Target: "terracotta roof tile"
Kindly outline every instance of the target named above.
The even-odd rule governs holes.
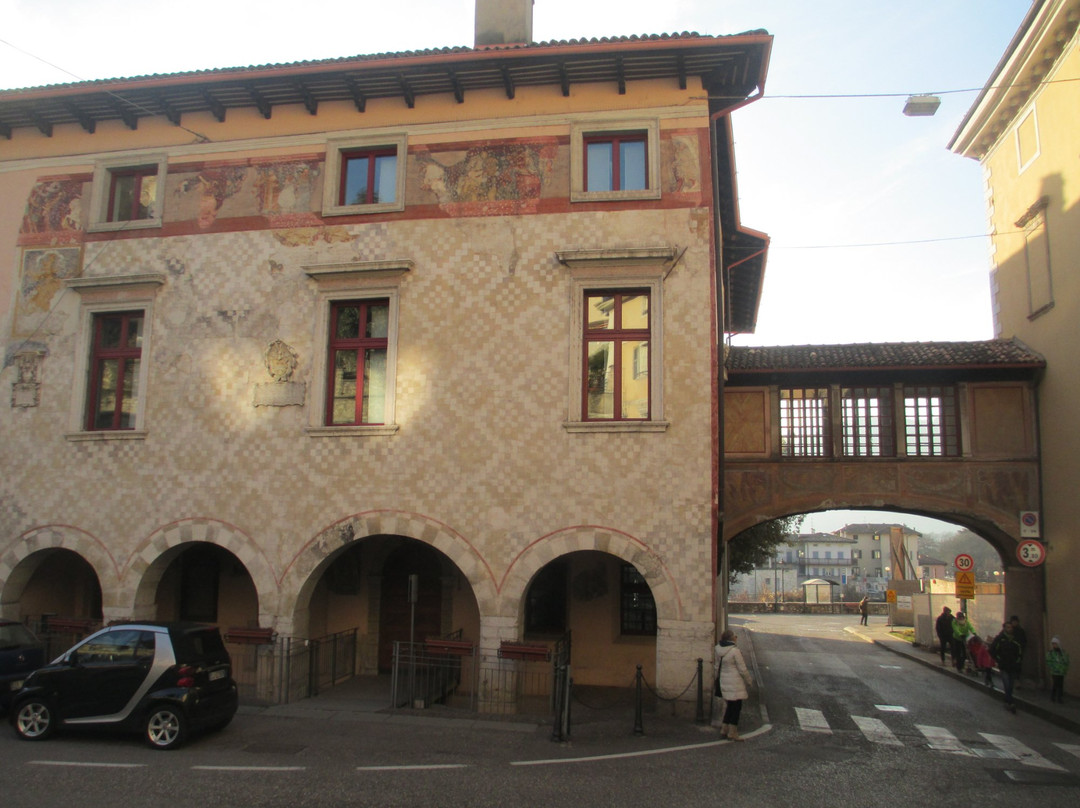
[[[726,365],[729,372],[820,370],[857,370],[959,368],[1045,368],[1045,359],[1016,340],[999,341],[883,343],[750,347],[733,345],[728,353]]]

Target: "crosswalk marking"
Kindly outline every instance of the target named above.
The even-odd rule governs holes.
[[[1080,758],[1080,745],[1060,743],[1055,743],[1055,746],[1070,754]]]
[[[945,727],[916,724],[915,728],[920,732],[931,750],[968,757],[1016,761],[1024,765],[1049,771],[1064,772],[1069,770],[1050,760],[1012,736],[981,732],[977,733],[990,745],[976,741],[970,748]],[[901,748],[906,745],[880,718],[852,715],[850,718],[868,742]],[[822,710],[794,707],[800,730],[832,735],[833,731]],[[1080,759],[1080,744],[1054,743],[1055,748]],[[890,714],[907,713],[907,708],[890,705],[874,705],[877,709]]]
[[[972,752],[968,749],[949,731],[941,727],[922,725],[916,725],[917,729],[922,733],[927,740],[931,749],[960,755],[973,756]]]
[[[904,746],[880,719],[853,715],[851,717],[865,737],[872,742],[886,745],[899,746]]]
[[[832,731],[823,713],[818,710],[797,707],[795,710],[801,728],[806,731],[817,732],[827,734],[831,734]]]
[[[981,736],[998,748],[1008,753],[1016,759],[1030,766],[1058,771],[1067,771],[1064,768],[1048,760],[1016,739],[1008,736],[985,733],[979,732]]]

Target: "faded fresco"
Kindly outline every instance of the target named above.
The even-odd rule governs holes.
[[[411,155],[420,176],[420,188],[434,197],[439,207],[448,215],[505,215],[535,212],[543,195],[544,186],[551,174],[557,148],[555,144],[525,144],[508,143],[484,145],[468,149],[464,154],[457,152],[435,156],[423,151]]]
[[[56,249],[30,249],[23,253],[21,280],[13,329],[14,336],[29,335],[39,328],[48,314],[54,300],[63,290],[63,280],[80,276],[82,269],[82,248],[60,248]]]
[[[28,199],[20,233],[25,234],[54,233],[64,231],[81,231],[83,182],[75,179],[41,181],[34,186]]]

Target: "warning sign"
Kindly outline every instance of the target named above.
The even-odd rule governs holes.
[[[974,571],[957,571],[955,578],[956,597],[963,600],[975,599],[975,575]]]

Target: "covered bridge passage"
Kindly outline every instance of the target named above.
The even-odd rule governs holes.
[[[836,509],[882,509],[936,517],[968,528],[994,545],[1004,562],[1008,612],[1042,614],[1045,600],[1041,569],[1024,567],[1017,560],[1021,511],[1040,510],[1039,441],[1035,402],[1037,384],[1046,361],[1016,340],[755,347],[731,347],[727,350],[724,395],[722,537],[725,542],[755,524],[786,515]]]

